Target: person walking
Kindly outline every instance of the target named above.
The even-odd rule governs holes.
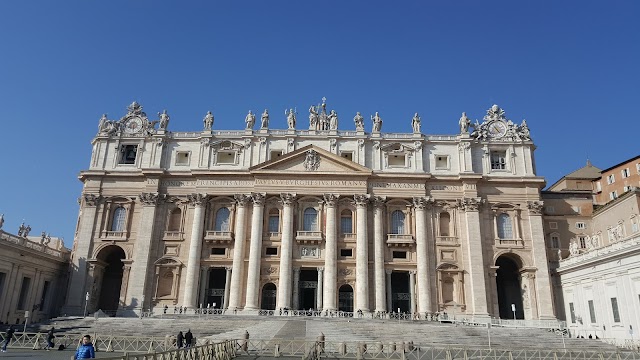
[[[13,335],[15,331],[13,328],[13,326],[10,326],[6,333],[6,338],[1,350],[2,352],[6,352],[7,350],[7,345],[9,344],[13,337]]]
[[[192,346],[193,336],[189,328],[188,330],[185,334],[185,342],[186,348],[190,348]]]
[[[50,349],[54,348],[54,339],[55,337],[54,332],[55,328],[53,326],[48,332],[46,337],[47,345],[45,348],[45,350],[49,351]]]
[[[73,358],[74,360],[81,359],[90,359],[95,358],[95,350],[93,344],[91,343],[91,339],[90,335],[85,335],[82,339],[82,345],[79,346]]]
[[[183,346],[184,337],[182,331],[179,331],[178,335],[177,336],[176,342],[177,348],[182,348]]]

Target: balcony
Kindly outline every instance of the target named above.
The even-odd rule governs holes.
[[[127,232],[125,231],[102,231],[102,237],[101,235],[102,240],[111,241],[126,241],[127,239]]]
[[[524,241],[521,239],[501,239],[497,238],[499,239],[495,239],[495,244],[496,248],[524,248]]]
[[[324,239],[323,235],[321,231],[297,231],[296,240],[298,242],[304,244],[317,244],[321,243]]]
[[[388,234],[387,243],[388,247],[394,246],[405,247],[412,246],[415,244],[415,240],[412,234]]]
[[[214,231],[206,230],[204,239],[206,242],[215,243],[229,243],[233,241],[234,240],[234,236],[232,232],[226,231]]]
[[[459,246],[459,242],[457,237],[453,236],[437,236],[436,239],[436,245],[445,246]]]
[[[168,241],[180,241],[184,240],[184,233],[179,231],[165,231],[164,234],[163,240]]]
[[[351,243],[356,242],[357,238],[357,234],[353,233],[341,233],[340,236],[343,241]]]

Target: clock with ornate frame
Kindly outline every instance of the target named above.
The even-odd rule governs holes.
[[[141,132],[143,128],[143,120],[139,117],[133,117],[129,119],[124,123],[123,131],[128,134],[135,134]]]
[[[487,127],[488,131],[488,135],[492,138],[500,138],[504,136],[506,134],[507,130],[507,126],[505,122],[499,120],[495,120],[490,123],[489,123]]]

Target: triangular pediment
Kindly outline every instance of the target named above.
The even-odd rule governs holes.
[[[250,171],[254,173],[296,173],[323,174],[350,173],[354,175],[369,175],[373,172],[368,168],[342,157],[322,149],[313,145],[308,145],[293,152],[286,154],[279,158],[262,163],[250,168]]]

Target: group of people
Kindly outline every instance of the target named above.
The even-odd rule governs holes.
[[[192,332],[191,332],[189,328],[187,332],[183,334],[181,330],[178,334],[176,340],[176,344],[177,348],[183,348],[181,347],[189,348],[193,346],[194,344],[194,340]]]
[[[85,335],[82,339],[82,343],[77,349],[75,354],[74,354],[73,360],[82,359],[90,359],[95,358],[95,350],[90,335]],[[15,331],[13,326],[9,326],[5,334],[5,338],[1,350],[3,352],[7,352],[7,347],[13,339]],[[52,327],[47,333],[46,338],[47,345],[44,349],[48,351],[55,347],[54,341],[55,337],[54,333],[56,328]],[[59,351],[65,348],[61,345]]]

